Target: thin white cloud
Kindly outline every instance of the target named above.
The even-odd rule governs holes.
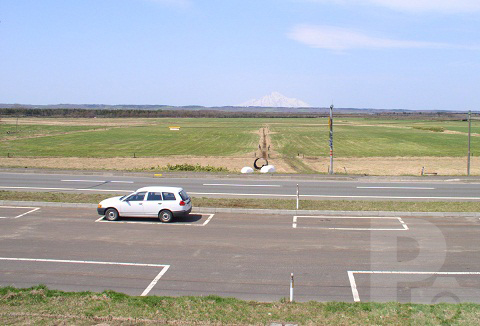
[[[329,26],[305,25],[297,25],[288,33],[288,37],[299,42],[315,48],[320,48],[337,51],[343,51],[351,49],[388,49],[395,48],[399,49],[414,48],[453,48],[455,47],[444,43],[424,42],[405,40],[398,40],[373,36],[354,30]]]
[[[413,12],[430,12],[453,13],[463,13],[476,12],[480,11],[480,0],[307,0],[312,2],[333,3],[344,5],[355,5],[359,4],[366,5],[376,5],[400,11]]]

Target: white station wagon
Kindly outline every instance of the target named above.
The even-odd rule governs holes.
[[[99,215],[105,215],[105,220],[114,221],[122,217],[158,217],[161,222],[171,222],[174,216],[181,216],[189,214],[192,209],[192,205],[191,200],[187,193],[181,188],[173,187],[152,186],[141,188],[129,195],[120,197],[114,197],[103,200],[98,205],[97,211]]]

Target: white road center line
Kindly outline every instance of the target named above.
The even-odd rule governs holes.
[[[131,181],[126,181],[104,180],[60,180],[63,182],[84,182],[101,183],[119,183],[132,184],[135,182]]]
[[[283,187],[280,185],[267,185],[243,184],[202,184],[205,186],[224,186],[241,187]]]
[[[66,182],[88,182],[99,183],[103,183],[107,181],[101,180],[61,180],[59,181]]]
[[[409,187],[401,186],[397,187],[391,186],[358,186],[357,189],[397,189],[420,190],[434,190],[437,188],[425,187]]]

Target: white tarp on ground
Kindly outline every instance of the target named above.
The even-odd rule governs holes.
[[[260,171],[262,173],[274,173],[276,171],[274,166],[272,165],[265,165],[267,166],[263,166]]]
[[[249,167],[244,167],[241,169],[241,173],[252,173],[254,172],[253,168]]]

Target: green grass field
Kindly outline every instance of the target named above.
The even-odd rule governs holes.
[[[258,130],[264,126],[269,125],[273,149],[285,157],[293,157],[299,154],[319,157],[328,154],[328,130],[327,119],[313,118],[261,118],[257,119],[237,118],[195,118],[169,119],[143,119],[144,125],[128,125],[112,128],[107,128],[97,125],[102,119],[95,119],[96,125],[89,125],[87,119],[79,119],[79,125],[51,126],[38,124],[20,125],[18,133],[12,134],[17,128],[14,124],[0,124],[0,155],[5,156],[9,153],[18,156],[57,157],[130,157],[134,154],[145,157],[180,155],[205,156],[227,156],[242,155],[255,151],[258,147],[259,139]],[[460,157],[466,154],[468,123],[464,121],[396,120],[383,120],[363,118],[339,118],[334,119],[334,144],[336,157],[352,157],[439,156]],[[480,147],[480,136],[472,138],[472,151]],[[473,121],[472,133],[480,133],[480,127],[477,121]],[[177,125],[181,127],[180,131],[170,131],[168,126]]]
[[[51,133],[43,137],[42,127],[46,130],[53,129],[49,126],[29,125],[22,125],[22,130],[34,130],[24,134],[30,134],[36,132],[42,136],[36,138],[20,139],[3,141],[0,146],[1,154],[13,153],[17,156],[66,157],[131,157],[134,153],[138,156],[158,156],[181,155],[216,156],[226,156],[252,152],[258,144],[258,136],[252,133],[261,127],[260,123],[252,120],[198,119],[164,120],[158,119],[156,125],[136,126],[98,129],[91,132],[60,134],[71,131],[73,127],[68,126],[57,128],[57,134]],[[181,131],[170,131],[168,126],[181,126]],[[0,129],[0,133],[5,133],[4,129]]]

